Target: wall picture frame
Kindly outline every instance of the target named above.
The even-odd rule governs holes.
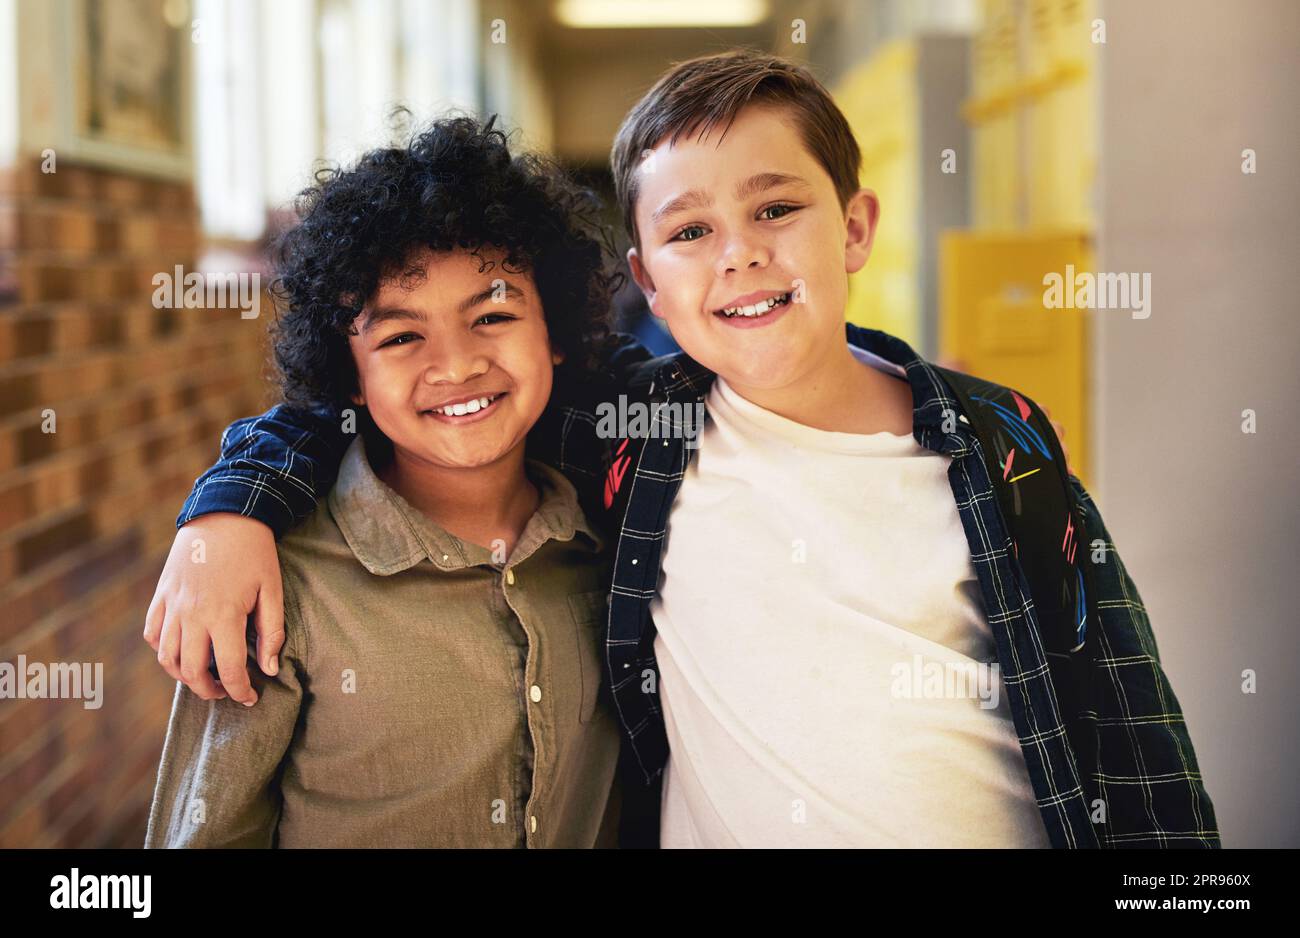
[[[188,0],[60,0],[59,24],[66,62],[72,63],[71,80],[58,83],[61,152],[86,163],[179,179],[193,176],[192,120],[191,44],[201,36]]]

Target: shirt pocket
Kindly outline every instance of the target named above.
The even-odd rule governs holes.
[[[607,593],[602,590],[572,594],[568,598],[569,608],[575,627],[578,655],[578,665],[581,687],[580,723],[589,723],[593,718],[603,674],[605,624],[607,620]]]

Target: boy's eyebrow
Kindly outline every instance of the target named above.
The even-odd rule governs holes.
[[[361,331],[363,333],[367,332],[385,322],[397,319],[420,321],[424,319],[423,315],[416,311],[402,307],[386,307],[373,310],[368,313]]]
[[[458,312],[462,313],[486,301],[493,299],[498,294],[498,285],[495,283],[463,300],[458,307]],[[502,286],[503,296],[520,300],[524,299],[524,292],[519,288],[510,282],[503,280],[499,282]]]
[[[774,172],[765,172],[753,175],[745,180],[736,187],[736,199],[740,201],[781,185],[790,184],[804,186],[809,186],[807,182],[799,176]]]
[[[695,189],[679,195],[673,198],[652,213],[651,224],[657,225],[666,218],[683,211],[707,207],[712,204],[712,198],[705,190]]]
[[[808,183],[800,177],[788,174],[773,172],[764,172],[753,175],[738,184],[735,191],[736,201],[742,201],[755,195],[781,185],[792,184],[806,187]],[[712,204],[712,195],[705,190],[694,189],[677,196],[667,202],[652,213],[651,224],[656,225],[666,218],[681,211],[707,207]]]
[[[370,312],[361,331],[366,332],[387,321],[398,319],[420,321],[424,319],[424,314],[404,307],[382,307]],[[468,297],[458,305],[457,312],[462,313],[484,302],[492,299],[498,293],[498,286],[490,285],[486,288]],[[508,281],[502,281],[503,285],[502,290],[505,297],[523,299],[525,295],[521,289]]]

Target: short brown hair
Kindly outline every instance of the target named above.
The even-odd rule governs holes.
[[[611,154],[611,167],[617,198],[631,242],[639,246],[634,213],[638,192],[636,172],[644,152],[652,149],[670,135],[673,143],[681,136],[698,130],[701,136],[720,123],[724,134],[743,107],[751,103],[787,105],[794,110],[796,126],[804,144],[826,170],[834,184],[842,209],[859,187],[860,149],[844,116],[825,87],[805,67],[784,58],[749,49],[699,57],[673,65],[627,114],[616,136]]]

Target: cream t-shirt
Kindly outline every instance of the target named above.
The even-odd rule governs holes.
[[[669,847],[1049,847],[1006,699],[965,536],[947,477],[950,458],[922,448],[909,436],[828,432],[798,424],[743,399],[719,376],[706,402],[710,418],[671,511],[657,595],[652,604],[661,695],[671,753],[662,790],[661,846]],[[883,370],[895,367],[855,347],[858,358]]]

